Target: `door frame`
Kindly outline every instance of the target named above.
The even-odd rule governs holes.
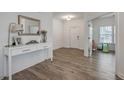
[[[89,20],[87,21],[91,21],[102,16],[106,15],[110,13],[113,13],[115,17],[114,19],[115,23],[116,34],[116,38],[115,51],[115,75],[117,75],[117,64],[118,66],[117,62],[119,62],[118,56],[119,56],[118,52],[119,54],[118,50],[119,52],[119,47],[118,49],[119,45],[119,13],[117,12],[109,12],[107,13],[106,13],[100,16],[98,16],[95,18]],[[89,33],[89,28],[88,30],[88,35]]]
[[[93,34],[93,29],[92,20],[90,21],[88,21],[88,31],[89,29],[88,34],[88,56],[91,57],[92,55],[92,46]]]
[[[115,17],[114,18],[115,24],[116,34],[116,38],[115,51],[115,58],[116,56],[117,57],[117,53],[118,49],[117,51],[118,47],[117,49],[118,43],[118,13],[116,12],[109,12],[107,13],[106,13],[100,16],[98,16],[92,19],[88,20],[88,22],[92,22],[94,20],[98,18],[108,14],[113,13]],[[89,32],[89,26],[88,29],[88,36],[89,34],[90,30]],[[89,44],[88,43],[88,45],[89,45]],[[117,58],[116,58],[116,59],[117,59]]]

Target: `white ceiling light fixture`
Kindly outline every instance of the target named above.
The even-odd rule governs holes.
[[[76,16],[70,15],[66,15],[68,16],[63,16],[63,19],[68,21],[74,18]]]
[[[66,20],[68,21],[71,20],[71,17],[67,16]]]

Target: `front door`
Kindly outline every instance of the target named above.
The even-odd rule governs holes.
[[[80,35],[79,31],[80,31],[79,27],[71,27],[70,30],[70,47],[73,48],[78,48],[79,50],[80,46]]]

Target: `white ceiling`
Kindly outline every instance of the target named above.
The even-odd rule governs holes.
[[[53,17],[57,19],[64,20],[63,18],[64,16],[68,16],[71,15],[75,17],[72,19],[75,19],[83,18],[84,13],[87,13],[85,12],[53,12]],[[113,17],[114,13],[108,13],[99,17],[97,18],[106,18]],[[94,13],[94,12],[93,11],[93,13]]]
[[[73,19],[83,18],[83,14],[85,13],[82,12],[54,12],[53,15],[53,17],[59,19],[64,20],[62,18],[63,16],[67,16],[70,15],[75,16]]]

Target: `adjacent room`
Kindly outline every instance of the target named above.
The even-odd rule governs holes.
[[[107,14],[103,16],[101,16],[92,20],[91,23],[92,21],[92,42],[93,40],[92,45],[92,49],[94,53],[97,49],[98,50],[106,53],[113,53],[111,52],[115,53],[116,36],[116,32],[115,19],[115,14],[111,13],[109,14]]]
[[[115,55],[116,51],[115,49],[116,43],[116,29],[115,14],[113,13],[107,13],[107,14],[100,16],[97,17],[89,21],[89,55],[90,57],[98,59],[100,61],[98,61],[101,66],[104,66],[102,65],[106,64],[106,70],[107,68],[109,72],[114,73],[115,73],[116,57],[116,53]]]
[[[100,12],[41,12],[8,12],[2,13],[1,11],[0,16],[1,33],[0,36],[0,79],[5,80],[119,80],[124,79],[123,58],[123,35],[122,37],[124,27],[123,26],[123,17],[124,13]]]

